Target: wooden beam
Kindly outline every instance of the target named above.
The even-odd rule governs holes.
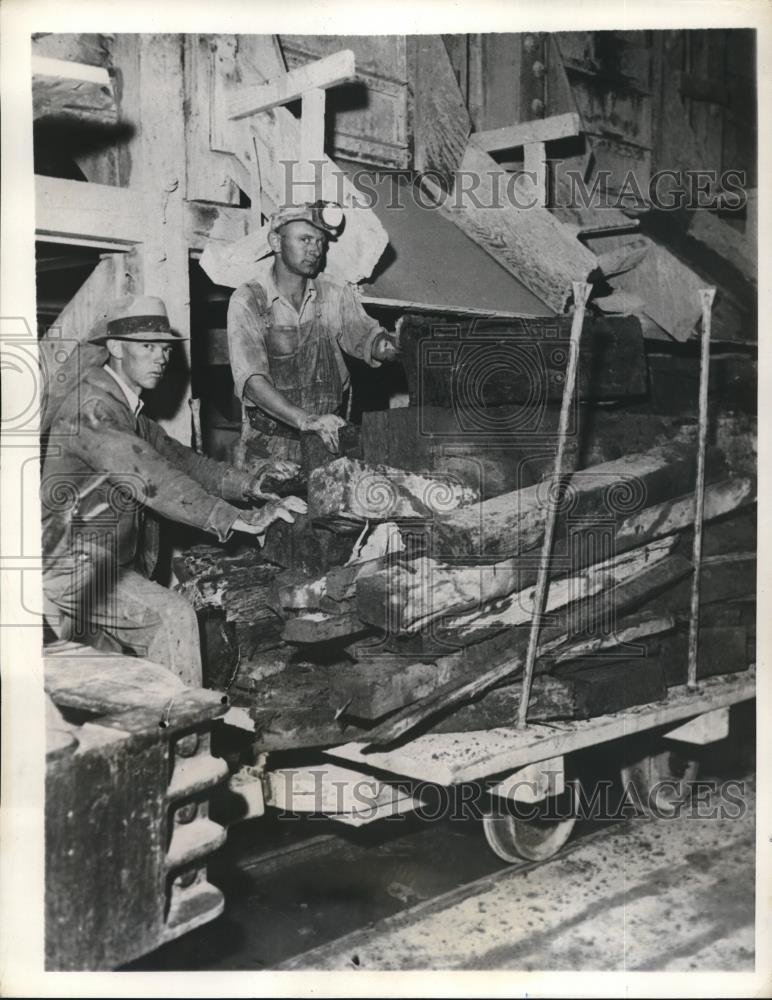
[[[324,156],[325,116],[325,107],[326,97],[324,89],[312,88],[304,93],[302,100],[300,127],[300,176],[302,181],[314,184],[313,198],[306,196],[308,200],[317,200],[321,198],[321,177],[317,177],[316,164],[322,161]]]
[[[445,178],[449,184],[461,162],[471,129],[470,117],[445,45],[440,35],[418,35],[409,37],[409,78],[412,85],[412,110],[411,135],[415,170],[420,173],[432,172]]]
[[[139,192],[126,188],[47,177],[37,176],[35,180],[36,194],[36,236],[47,239],[56,237],[67,242],[87,243],[98,246],[127,248],[144,240],[146,231],[143,219],[143,201]]]
[[[464,155],[454,191],[438,210],[558,314],[564,312],[571,294],[571,281],[585,281],[597,271],[597,260],[594,254],[580,243],[547,209],[538,205],[532,184],[522,177],[516,178],[501,167],[489,155],[471,142]]]
[[[412,740],[407,747],[387,752],[370,754],[363,753],[367,740],[349,743],[326,751],[327,756],[368,764],[392,773],[445,785],[480,780],[494,774],[508,772],[529,763],[621,738],[731,704],[755,698],[755,670],[730,679],[718,678],[706,680],[700,695],[696,696],[682,688],[671,691],[665,704],[655,704],[643,711],[610,715],[598,720],[568,722],[557,731],[553,727],[533,725],[522,731],[509,727],[465,734],[427,734]]]
[[[662,446],[578,471],[569,477],[567,487],[571,518],[598,518],[602,522],[625,514],[630,515],[650,504],[661,502],[686,493],[694,487],[695,446],[690,442],[674,440]],[[488,555],[525,552],[540,543],[544,529],[546,500],[545,484],[538,484],[456,510],[434,524],[436,554],[440,557],[455,555],[473,555],[478,558]],[[710,482],[724,475],[725,464],[719,449],[711,449],[709,453]],[[566,519],[562,531],[567,532],[569,523]]]
[[[524,147],[532,143],[544,143],[557,139],[579,135],[583,129],[578,113],[568,113],[547,118],[534,120],[500,128],[473,133],[469,140],[486,152],[493,152]]]
[[[140,283],[143,294],[159,296],[165,301],[172,327],[187,339],[190,332],[189,250],[185,237],[186,144],[182,58],[183,36],[175,34],[117,34],[115,42],[115,62],[122,75],[121,117],[138,125],[135,134],[126,146],[122,178],[141,207],[142,249],[139,259]],[[186,339],[177,347],[175,364],[160,391],[154,394],[153,407],[159,421],[170,434],[186,445],[191,443],[190,392],[190,342]]]
[[[284,105],[304,96],[309,90],[318,89],[325,90],[355,78],[355,57],[353,51],[345,49],[296,69],[263,84],[246,88],[235,94],[228,103],[228,118],[238,120],[270,109],[279,105]]]
[[[97,84],[101,86],[110,87],[111,82],[108,70],[99,66],[95,66],[59,59],[33,55],[31,59],[31,65],[33,77],[38,76],[53,77]]]

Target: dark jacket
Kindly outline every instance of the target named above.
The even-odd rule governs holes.
[[[99,366],[88,370],[75,393],[64,401],[53,421],[46,448],[41,480],[41,501],[44,557],[66,556],[75,536],[86,537],[120,567],[134,566],[149,576],[154,568],[158,553],[157,522],[145,517],[146,508],[166,518],[209,531],[224,542],[241,511],[225,501],[243,499],[243,491],[251,476],[199,454],[171,438],[156,422],[141,413],[135,417],[118,383]]]

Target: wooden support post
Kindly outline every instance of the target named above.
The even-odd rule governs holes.
[[[172,327],[187,339],[190,333],[189,252],[186,237],[186,147],[182,55],[183,38],[177,34],[120,34],[116,36],[114,58],[123,79],[121,117],[132,124],[136,130],[121,164],[123,185],[135,191],[141,198],[144,240],[140,253],[140,281],[144,294],[160,296],[166,304]],[[188,446],[191,442],[190,397],[190,342],[186,339],[177,349],[177,357],[170,368],[161,392],[153,401],[159,421],[172,436]]]
[[[548,174],[548,166],[546,150],[546,144],[542,142],[535,142],[524,145],[524,173],[528,176],[533,178],[536,202],[541,207],[547,207],[549,195]]]
[[[574,312],[569,349],[570,355],[558,428],[558,443],[552,487],[549,496],[550,507],[546,524],[535,594],[532,620],[522,684],[522,692],[518,713],[518,728],[524,728],[527,721],[527,710],[542,617],[547,591],[550,560],[559,503],[559,493],[563,472],[563,459],[575,389],[582,329],[586,305],[592,286],[586,283],[573,282]]]
[[[694,690],[697,686],[697,660],[698,650],[700,565],[701,561],[705,485],[705,455],[707,443],[708,419],[708,384],[710,357],[711,310],[716,292],[716,288],[701,289],[699,293],[702,310],[701,361],[699,399],[699,427],[695,497],[694,529],[692,554],[693,570],[691,592],[688,671],[688,687]]]
[[[309,184],[314,183],[314,200],[321,198],[321,176],[320,169],[324,156],[325,116],[325,91],[317,87],[303,93],[300,129],[300,181]]]

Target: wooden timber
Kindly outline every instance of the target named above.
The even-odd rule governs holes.
[[[357,580],[357,611],[360,618],[392,634],[424,628],[441,618],[445,627],[455,630],[486,628],[492,625],[515,626],[529,622],[533,614],[534,595],[530,588],[515,592],[520,585],[520,565],[516,559],[488,566],[457,568],[446,568],[425,558],[385,569]],[[550,612],[616,584],[667,556],[674,547],[675,539],[670,537],[595,563],[579,574],[553,579],[548,592],[546,610]]]
[[[143,241],[146,235],[142,200],[137,192],[126,188],[102,184],[86,183],[58,178],[37,176],[35,180],[36,209],[35,220],[36,233],[40,238],[70,243],[87,243],[92,246],[103,246],[107,249],[129,249]]]
[[[407,746],[381,752],[367,752],[367,737],[327,751],[329,756],[359,763],[419,780],[451,785],[511,772],[524,765],[676,722],[724,706],[752,699],[755,695],[755,671],[750,671],[731,677],[707,678],[696,695],[682,687],[672,688],[665,703],[637,706],[621,714],[616,713],[589,720],[568,721],[558,727],[534,724],[521,731],[511,726],[471,733],[427,734],[412,740]]]
[[[54,117],[112,126],[117,121],[117,111],[110,76],[106,68],[40,56],[32,56],[32,66],[33,118]]]
[[[326,89],[351,80],[355,75],[355,54],[349,49],[344,49],[331,55],[272,78],[265,83],[243,88],[232,97],[228,105],[228,114],[231,119],[236,120],[270,109],[278,105],[285,105],[303,96],[306,91],[313,88]]]
[[[386,746],[400,739],[421,724],[437,715],[474,698],[495,685],[506,677],[519,671],[524,663],[524,649],[462,683],[452,682],[441,687],[432,694],[399,712],[371,732],[368,747]],[[636,606],[673,581],[684,577],[690,570],[690,563],[681,556],[672,555],[637,576],[590,602],[590,606],[571,610],[561,623],[543,629],[541,635],[542,647],[552,640],[556,642],[571,634],[580,634],[610,610]]]
[[[454,174],[462,160],[471,129],[470,117],[444,43],[439,35],[408,36],[408,70],[412,93],[410,129],[413,149],[413,168],[420,173],[431,173],[443,179],[450,189]]]
[[[567,305],[572,281],[586,281],[597,269],[597,260],[547,209],[536,205],[532,184],[513,183],[511,175],[471,142],[466,148],[454,191],[440,210],[459,226],[468,236],[521,281],[554,312],[562,313]]]
[[[662,446],[578,471],[566,479],[565,508],[560,514],[557,539],[569,529],[569,519],[613,522],[618,517],[634,514],[647,506],[686,494],[694,485],[695,445],[675,440]],[[544,528],[546,509],[545,484],[536,485],[487,500],[467,508],[463,508],[434,521],[434,557],[472,556],[476,558],[524,552],[539,544]],[[725,466],[720,450],[708,448],[707,482],[719,479]]]

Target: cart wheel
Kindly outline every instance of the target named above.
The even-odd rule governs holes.
[[[552,857],[567,843],[576,822],[577,800],[578,796],[576,782],[567,782],[565,791],[559,795],[548,798],[533,806],[512,808],[514,815],[489,815],[483,817],[483,830],[489,846],[498,857],[510,863],[515,863],[523,859],[541,861]],[[517,811],[524,811],[528,818],[518,818]]]
[[[621,767],[620,774],[626,800],[634,804],[641,803],[647,812],[655,812],[661,816],[672,816],[677,813],[679,805],[688,799],[691,792],[690,784],[696,779],[699,768],[699,761],[674,750],[666,750],[646,755]]]

